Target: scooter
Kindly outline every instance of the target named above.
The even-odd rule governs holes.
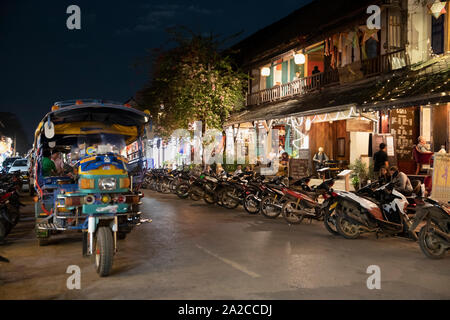
[[[425,199],[422,204],[417,206],[414,221],[409,230],[411,232],[415,232],[420,223],[425,222],[425,224],[420,228],[419,237],[419,244],[422,251],[429,259],[442,259],[450,249],[450,207],[447,205],[441,204],[431,199]]]
[[[364,194],[357,194],[349,192],[341,191],[337,197],[336,216],[336,228],[340,235],[347,239],[356,239],[363,233],[376,233],[377,237],[380,235],[395,235],[403,233],[408,234],[413,240],[417,240],[417,235],[409,230],[412,223],[406,211],[409,203],[406,197],[395,189],[393,183],[389,183],[374,190],[368,188],[364,190]]]
[[[321,195],[326,200],[329,196],[328,194],[331,188],[334,184],[334,179],[327,180],[317,186],[309,187],[307,183],[309,183],[309,178],[304,178],[308,180],[301,180],[295,184],[300,185],[300,190],[285,189],[285,194],[288,199],[284,204],[282,210],[283,218],[290,224],[300,224],[304,218],[316,219],[319,220],[323,218],[324,214],[324,208],[328,206],[328,201],[324,204],[318,202]]]

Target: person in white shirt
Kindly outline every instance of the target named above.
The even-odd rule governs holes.
[[[62,175],[64,171],[64,164],[61,158],[61,156],[59,152],[53,152],[51,158],[51,159],[55,164],[56,169],[56,173],[59,175]]]

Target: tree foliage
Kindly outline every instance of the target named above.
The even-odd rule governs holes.
[[[140,92],[139,104],[149,110],[152,116],[155,129],[160,136],[169,136],[173,130],[182,128],[186,130],[193,121],[201,121],[209,128],[222,129],[223,124],[232,111],[239,109],[243,106],[245,87],[247,83],[247,75],[239,70],[234,66],[231,58],[219,51],[220,41],[212,36],[206,37],[191,33],[171,32],[172,40],[177,44],[174,48],[167,50],[160,50],[155,54],[153,62],[153,77],[148,86]]]

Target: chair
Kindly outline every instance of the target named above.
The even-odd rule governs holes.
[[[413,158],[416,163],[416,175],[418,175],[421,169],[424,164],[430,165],[433,154],[434,153],[423,153],[418,151],[416,145],[414,145],[413,150]]]

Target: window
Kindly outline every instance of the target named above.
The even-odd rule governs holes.
[[[432,19],[432,28],[431,43],[432,49],[434,54],[440,54],[444,53],[444,31],[445,19],[445,15],[441,15],[437,20],[433,16]]]
[[[392,15],[390,16],[389,17],[389,49],[394,51],[401,48],[401,19],[399,15]]]

